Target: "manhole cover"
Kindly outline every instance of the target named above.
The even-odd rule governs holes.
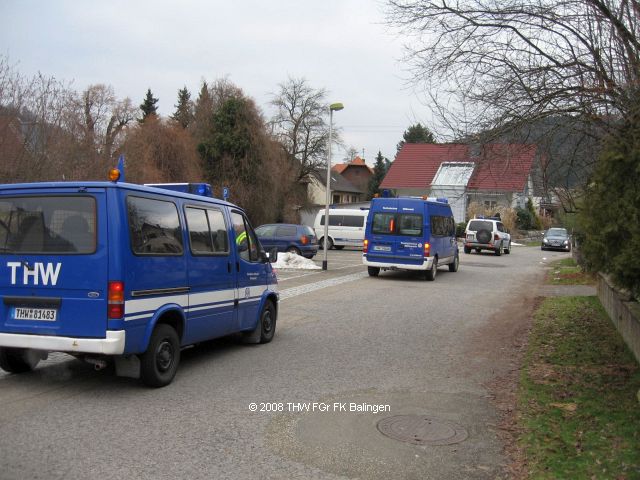
[[[397,440],[417,445],[431,445],[435,446],[452,444],[464,441],[468,436],[467,431],[461,426],[449,421],[434,418],[426,416],[414,415],[398,415],[381,419],[377,425],[378,430],[384,435]]]

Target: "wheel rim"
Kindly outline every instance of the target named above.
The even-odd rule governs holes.
[[[262,317],[262,324],[263,332],[266,334],[270,333],[273,327],[273,320],[270,309],[266,309]]]
[[[164,340],[160,342],[156,350],[156,366],[159,372],[164,372],[168,371],[171,367],[173,363],[174,353],[174,347],[168,339],[164,339]]]

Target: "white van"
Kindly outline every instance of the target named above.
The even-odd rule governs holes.
[[[362,248],[365,230],[365,226],[368,210],[358,209],[329,209],[328,248],[342,249],[346,246]],[[314,224],[314,228],[318,242],[320,248],[324,248],[324,239],[325,209],[318,211]]]

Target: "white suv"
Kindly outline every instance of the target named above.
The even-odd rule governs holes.
[[[493,250],[499,257],[502,253],[509,254],[511,250],[511,237],[501,221],[494,218],[476,218],[469,221],[466,227],[465,234],[464,252],[468,254],[474,248],[478,253],[482,250]]]

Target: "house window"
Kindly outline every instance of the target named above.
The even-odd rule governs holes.
[[[333,195],[333,203],[336,204],[341,203],[341,199],[340,195]]]
[[[495,209],[497,206],[497,201],[493,200],[485,200],[484,203],[485,208],[488,209]]]

